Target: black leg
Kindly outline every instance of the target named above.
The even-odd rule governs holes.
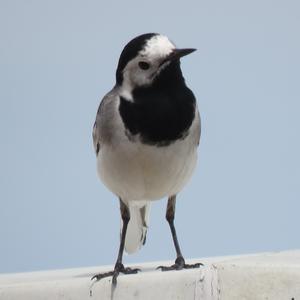
[[[174,224],[175,214],[176,198],[176,194],[175,196],[171,196],[168,200],[167,208],[166,213],[166,218],[169,224],[171,231],[177,257],[174,264],[171,266],[165,267],[167,266],[161,266],[157,267],[159,268],[163,271],[173,270],[177,270],[193,268],[197,268],[204,264],[198,263],[190,265],[191,264],[186,264],[182,254],[181,251],[177,237],[176,230]]]
[[[136,273],[140,270],[138,269],[125,268],[122,262],[125,240],[127,228],[130,218],[130,213],[128,207],[123,203],[121,199],[120,200],[120,210],[123,223],[123,225],[119,249],[117,260],[115,264],[114,270],[109,272],[103,273],[98,274],[93,276],[91,279],[96,279],[97,281],[106,277],[108,277],[112,276],[112,283],[114,287],[116,286],[117,282],[117,278],[120,272],[126,274],[134,274]]]

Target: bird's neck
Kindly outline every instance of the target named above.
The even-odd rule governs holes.
[[[179,68],[180,73],[175,69],[168,69],[168,72],[162,72],[161,76],[150,86],[135,88],[132,92],[132,99],[131,101],[121,96],[120,101],[119,111],[125,127],[128,133],[132,135],[140,134],[141,142],[148,144],[165,146],[177,140],[185,137],[188,130],[191,125],[195,115],[195,99],[193,94],[189,88],[185,85],[184,79]]]
[[[137,103],[143,101],[148,101],[149,97],[154,98],[159,98],[163,97],[164,99],[169,98],[175,99],[178,92],[178,90],[182,90],[187,89],[184,78],[181,71],[179,62],[172,62],[159,73],[155,78],[151,85],[136,87],[131,90],[133,101]],[[155,104],[155,102],[152,103]]]
[[[185,82],[180,66],[180,62],[178,61],[174,61],[164,68],[155,79],[153,83],[153,87],[155,88],[156,87],[162,89],[168,89],[172,88],[173,89],[177,87],[185,87]]]

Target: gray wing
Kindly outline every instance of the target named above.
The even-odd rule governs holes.
[[[113,123],[115,112],[116,114],[115,108],[115,104],[118,99],[118,96],[114,89],[106,95],[102,100],[99,106],[97,113],[95,122],[93,128],[92,137],[93,135],[93,145],[97,156],[101,148],[101,144],[109,142],[111,140],[113,133]]]
[[[96,154],[97,156],[100,150],[100,137],[98,133],[99,133],[99,131],[97,127],[97,117],[96,120],[94,123],[92,135],[93,139],[93,140],[94,149]]]
[[[197,144],[198,146],[200,142],[201,130],[201,120],[199,111],[197,108],[196,112],[197,116],[196,115],[197,121],[197,127],[196,134]]]
[[[199,111],[197,106],[196,104],[195,111],[195,115],[192,127],[191,132],[192,139],[195,146],[195,147],[199,146],[201,131],[201,121]]]

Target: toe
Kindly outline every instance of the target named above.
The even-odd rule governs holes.
[[[98,281],[106,277],[112,276],[113,275],[113,271],[110,272],[102,273],[94,275],[91,279],[92,280],[96,279],[96,281]]]
[[[199,268],[199,267],[204,265],[201,263],[197,263],[193,264],[185,264],[184,268],[187,269],[195,268]]]

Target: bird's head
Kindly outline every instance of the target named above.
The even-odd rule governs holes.
[[[186,48],[184,49],[177,49],[175,46],[166,36],[154,33],[147,33],[139,36],[130,41],[124,48],[120,56],[116,76],[117,85],[122,86],[129,94],[134,88],[150,86],[154,82],[158,80],[161,74],[166,73],[165,71],[173,65],[178,66],[173,70],[173,74],[177,70],[181,73],[179,65],[179,59],[184,56],[191,53],[197,49]]]

